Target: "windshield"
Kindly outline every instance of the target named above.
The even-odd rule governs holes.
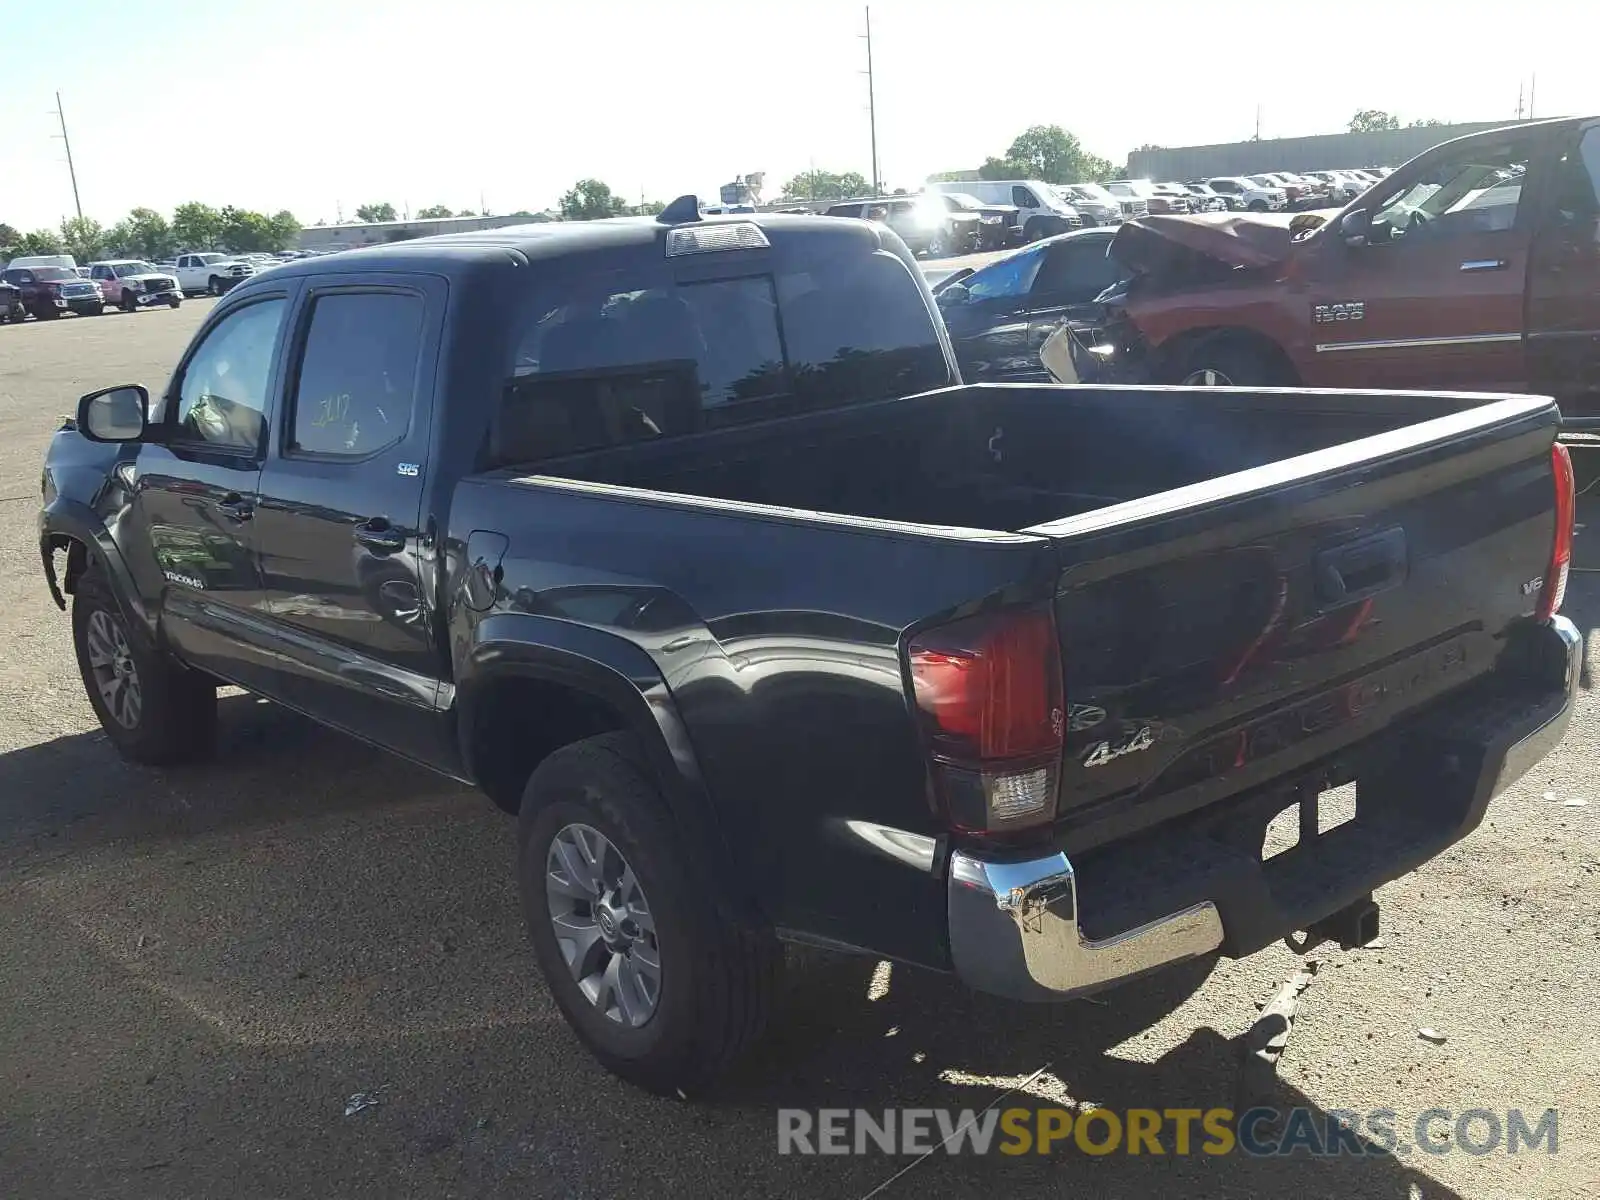
[[[1116,206],[1116,198],[1100,184],[1094,183],[1068,185],[1064,190],[1070,196],[1110,206]]]
[[[80,277],[74,271],[59,267],[37,267],[32,269],[36,280],[42,282],[53,282],[75,280]]]
[[[202,263],[206,265],[210,265],[227,260],[227,256],[220,253],[206,253],[198,256]]]
[[[984,205],[976,198],[966,193],[942,193],[952,207],[967,210],[973,210],[980,209]]]
[[[1259,187],[1274,189],[1281,187],[1278,181],[1269,176],[1263,175],[1245,177],[1247,181]]]
[[[117,277],[124,277],[156,273],[156,268],[148,262],[139,261],[117,264],[112,268]]]

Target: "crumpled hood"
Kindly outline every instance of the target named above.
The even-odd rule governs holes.
[[[1269,266],[1286,258],[1294,235],[1325,223],[1329,214],[1319,210],[1296,213],[1240,213],[1216,212],[1187,215],[1148,215],[1126,220],[1112,240],[1109,255],[1136,274],[1153,274],[1195,255],[1232,267],[1256,268]]]

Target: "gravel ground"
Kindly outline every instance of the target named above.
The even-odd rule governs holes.
[[[67,619],[52,607],[40,578],[34,531],[40,459],[51,428],[84,389],[121,381],[160,385],[209,301],[177,310],[0,327],[0,883],[0,1195],[11,1197],[407,1196],[830,1195],[1052,1196],[1558,1197],[1600,1195],[1592,977],[1600,954],[1600,783],[1594,776],[1597,703],[1589,692],[1564,747],[1494,806],[1483,828],[1452,852],[1382,891],[1386,946],[1347,953],[1323,946],[1272,1100],[1321,1110],[1394,1108],[1402,1136],[1423,1109],[1559,1109],[1559,1153],[1411,1155],[1340,1160],[1173,1157],[928,1158],[889,1183],[912,1160],[879,1155],[797,1159],[776,1154],[776,1107],[982,1106],[1025,1083],[1007,1103],[1067,1100],[1116,1108],[1232,1105],[1238,1077],[1237,1039],[1300,960],[1281,946],[1211,972],[1181,971],[1094,1003],[1025,1008],[971,995],[947,979],[903,969],[876,976],[873,962],[795,953],[789,995],[766,1050],[708,1103],[665,1102],[628,1089],[597,1069],[566,1030],[536,974],[516,917],[510,824],[480,797],[241,694],[224,698],[222,751],[214,764],[160,774],[120,763],[99,733],[73,667]],[[1576,575],[1567,610],[1588,630],[1600,617],[1600,575]],[[378,1104],[346,1117],[348,1097],[375,1092]],[[1424,1025],[1446,1036],[1442,1046],[1418,1038]],[[1579,536],[1579,565],[1600,564]]]

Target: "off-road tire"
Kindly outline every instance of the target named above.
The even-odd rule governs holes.
[[[781,976],[783,955],[772,931],[738,915],[689,837],[677,824],[635,739],[629,734],[608,733],[569,745],[548,756],[528,779],[519,816],[519,878],[524,916],[536,955],[555,1001],[582,1042],[606,1068],[625,1080],[659,1094],[687,1096],[704,1090],[758,1038],[765,1026]],[[558,833],[576,823],[600,832],[626,860],[644,891],[655,926],[660,965],[659,997],[654,1011],[642,1025],[631,1028],[603,1013],[580,989],[557,943],[546,887],[549,850]]]
[[[78,581],[72,607],[73,640],[80,672],[89,700],[108,738],[124,758],[146,765],[161,766],[206,759],[214,752],[217,726],[217,697],[214,679],[184,667],[152,644],[142,630],[125,616],[98,564],[92,564]],[[139,716],[130,729],[112,714],[96,682],[89,651],[90,623],[96,612],[104,612],[126,641],[128,656],[137,673],[141,696]]]

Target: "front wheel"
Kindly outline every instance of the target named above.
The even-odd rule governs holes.
[[[137,303],[132,294],[124,289],[119,301],[119,306],[122,311],[131,313],[136,311],[137,307]]]
[[[221,297],[224,293],[224,286],[220,277],[213,276],[209,279],[208,288],[208,294],[215,297]]]
[[[73,646],[88,698],[106,734],[125,759],[149,765],[166,765],[208,757],[215,745],[217,700],[214,682],[161,653],[128,622],[99,567],[92,565],[79,580],[72,608]]]
[[[715,872],[700,868],[633,739],[627,734],[606,734],[563,747],[541,763],[528,781],[519,815],[519,878],[523,912],[533,947],[553,997],[581,1041],[607,1070],[654,1093],[687,1095],[704,1089],[758,1037],[765,1024],[782,966],[782,952],[770,930],[752,925],[733,913]]]
[[[1024,240],[1029,243],[1033,243],[1042,240],[1049,235],[1045,222],[1041,220],[1032,220],[1027,223],[1024,230]]]
[[[35,318],[39,320],[52,320],[57,319],[60,315],[60,311],[52,306],[41,306],[33,310]]]
[[[176,309],[181,308],[182,298],[178,296],[172,296],[168,302],[170,307]]]
[[[931,259],[937,259],[945,257],[948,252],[948,244],[944,232],[935,232],[931,237],[925,249],[926,256]]]
[[[1257,199],[1249,202],[1247,206],[1248,210],[1252,212],[1264,212],[1268,211],[1268,204],[1264,201]]]
[[[1185,355],[1166,381],[1189,387],[1212,387],[1216,386],[1259,387],[1285,386],[1293,383],[1292,372],[1267,348],[1262,348],[1241,339],[1220,338],[1202,343]]]
[[[84,310],[86,316],[99,316],[104,314],[104,305],[103,304],[97,304]]]

